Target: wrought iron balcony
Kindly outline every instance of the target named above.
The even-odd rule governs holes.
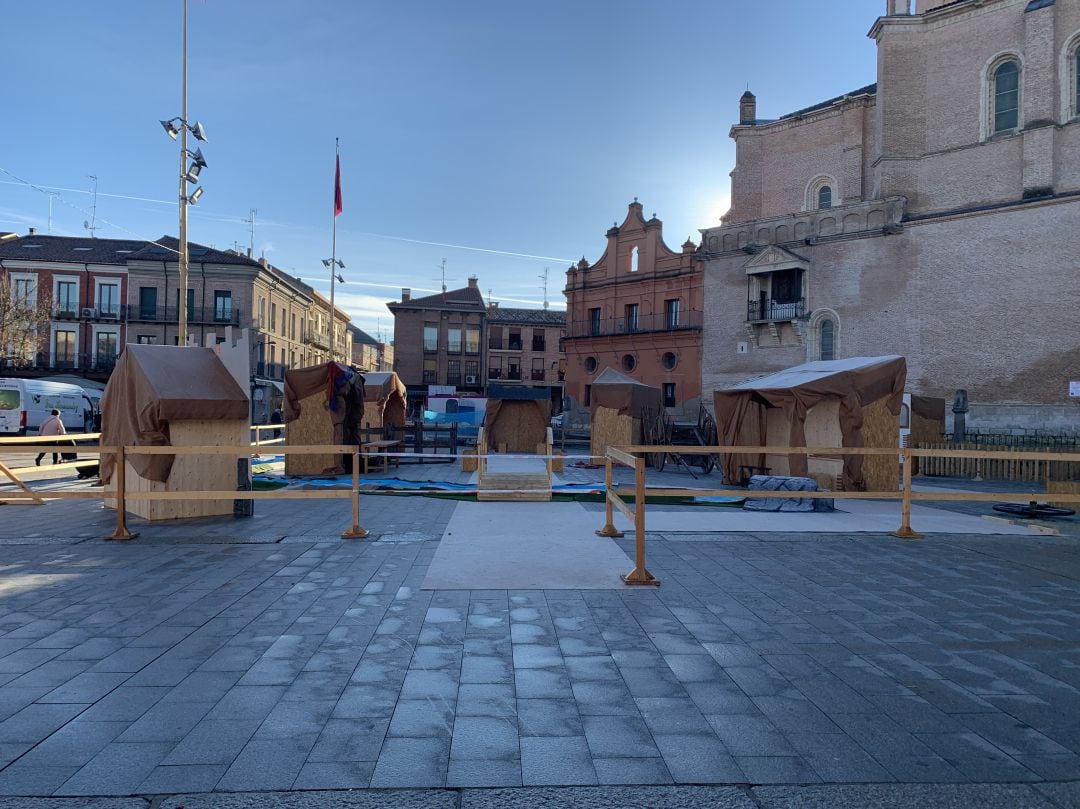
[[[191,307],[187,313],[188,323],[229,325],[240,326],[240,313],[238,309],[231,307],[226,308],[216,307]],[[153,306],[138,304],[127,305],[127,321],[133,322],[173,323],[177,322],[179,316],[178,307]]]
[[[628,319],[624,317],[590,320],[571,321],[568,325],[567,339],[577,339],[593,337],[609,337],[636,334],[681,331],[701,331],[703,319],[701,310],[689,310],[670,314],[666,312],[650,314],[640,314],[635,318]]]
[[[752,301],[748,301],[747,308],[747,322],[777,322],[792,321],[804,316],[806,312],[806,300],[801,298],[795,301],[778,301],[771,299]]]

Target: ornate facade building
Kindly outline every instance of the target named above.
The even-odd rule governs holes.
[[[732,205],[719,227],[702,230],[706,273],[703,386],[708,390],[810,360],[883,354],[907,356],[910,392],[952,398],[957,389],[967,389],[972,404],[969,427],[1078,429],[1080,409],[1069,397],[1069,380],[1080,380],[1080,241],[1075,237],[1080,211],[1080,2],[1069,0],[890,0],[869,33],[878,49],[877,83],[775,119],[758,118],[756,98],[748,92],[740,100],[739,122],[731,130],[738,156],[731,175]]]
[[[641,203],[634,199],[623,223],[607,230],[607,249],[594,264],[584,259],[569,268],[564,293],[567,300],[567,335],[564,341],[566,360],[566,402],[573,421],[588,421],[585,411],[590,406],[592,382],[607,366],[661,390],[668,414],[696,418],[701,398],[701,362],[704,266],[695,244],[688,240],[677,253],[663,242],[662,222],[654,215],[646,221]]]

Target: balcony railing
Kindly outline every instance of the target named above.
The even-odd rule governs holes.
[[[532,339],[532,351],[537,352],[545,352],[545,338],[539,336],[539,338],[534,336]]]
[[[330,348],[329,331],[319,331],[309,328],[304,335],[304,342],[308,344],[323,348]]]
[[[747,322],[777,322],[790,321],[804,316],[806,311],[805,300],[801,298],[795,301],[778,301],[771,299],[755,301],[749,301],[747,307]]]
[[[570,322],[568,326],[568,339],[595,337],[623,336],[628,334],[679,331],[700,331],[702,327],[702,312],[697,310],[681,311],[675,316],[670,317],[664,312],[648,315],[638,315],[636,319],[618,318],[610,318],[595,320],[590,319]]]
[[[191,307],[187,313],[188,323],[230,325],[235,326],[240,326],[240,314],[237,308],[198,307]],[[177,322],[179,315],[178,307],[153,306],[138,304],[127,305],[127,320],[133,322],[173,323]]]
[[[531,370],[531,381],[544,381],[545,377],[545,370]]]
[[[488,374],[489,380],[497,380],[502,379],[502,375],[503,373],[501,368],[495,368],[493,369],[489,369]]]

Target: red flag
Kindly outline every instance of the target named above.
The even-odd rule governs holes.
[[[340,158],[338,155],[336,158],[335,185],[334,196],[334,215],[335,217],[341,214],[343,209],[342,202],[341,184],[340,177]]]

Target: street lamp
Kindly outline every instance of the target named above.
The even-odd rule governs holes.
[[[207,142],[205,129],[200,122],[189,123],[187,113],[187,0],[182,0],[182,108],[180,117],[160,121],[166,133],[171,139],[180,141],[179,195],[178,308],[178,345],[187,346],[187,285],[189,262],[187,231],[187,206],[196,204],[204,190],[200,185],[189,194],[187,184],[198,182],[201,171],[207,165],[200,148],[192,152],[187,147],[187,136],[189,132],[197,141]],[[188,157],[193,161],[187,165]]]
[[[345,284],[345,279],[337,272],[337,268],[344,269],[346,264],[335,256],[330,258],[322,260],[323,265],[331,270],[330,287],[330,350],[331,362],[336,361],[336,339],[335,324],[336,320],[335,297],[335,281]]]

